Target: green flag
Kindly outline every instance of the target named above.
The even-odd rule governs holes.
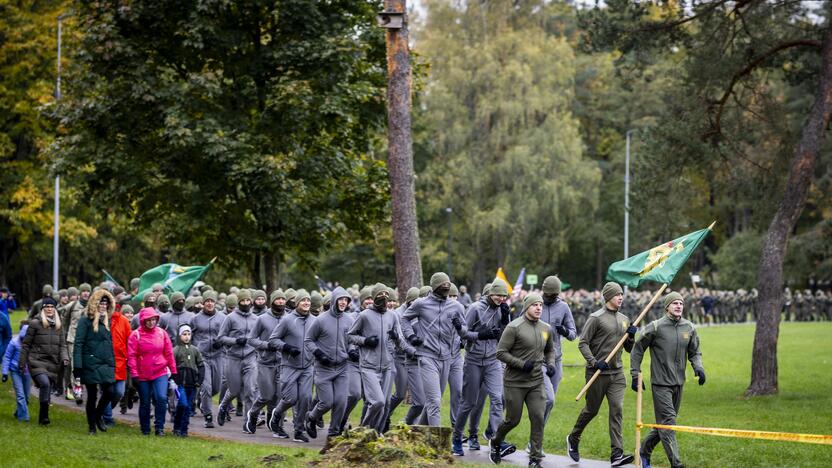
[[[571,288],[571,284],[562,280],[561,281],[561,290],[564,291],[565,291]]]
[[[181,266],[177,264],[171,263],[160,265],[145,272],[141,275],[140,280],[139,291],[136,298],[141,301],[146,293],[151,292],[153,284],[159,283],[163,285],[165,294],[169,295],[177,291],[181,292],[187,296],[194,284],[199,281],[211,266],[214,260],[203,266]]]
[[[651,281],[670,284],[675,276],[685,263],[692,253],[711,230],[713,224],[707,228],[686,235],[655,247],[649,250],[612,264],[609,268],[606,276],[608,280],[617,282],[636,289],[643,281]]]

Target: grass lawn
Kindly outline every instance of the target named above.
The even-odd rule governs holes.
[[[832,360],[832,323],[782,323],[779,342],[779,395],[747,399],[742,396],[750,380],[754,325],[733,325],[698,329],[707,377],[707,383],[701,387],[697,385],[690,366],[678,424],[682,425],[801,433],[832,434],[832,374],[828,371]],[[832,446],[719,437],[705,435],[678,433],[678,439],[684,464],[691,467],[756,467],[760,466],[807,467],[832,466]],[[565,454],[565,439],[583,406],[583,401],[575,403],[574,398],[585,382],[583,367],[573,366],[583,362],[575,342],[564,345],[564,375],[553,414],[545,430],[544,450],[548,453]],[[584,432],[580,446],[582,457],[603,460],[608,458],[610,453],[606,403]],[[628,387],[624,405],[624,442],[626,452],[633,453],[635,442],[635,392],[629,389],[629,372],[627,372]],[[509,436],[509,440],[523,446],[528,440],[528,423],[525,419]],[[643,407],[643,420],[648,424],[654,422],[649,380]],[[670,466],[660,444],[652,454],[653,466]],[[642,366],[649,378],[649,354]],[[442,414],[444,424],[449,424],[447,408]],[[629,355],[624,353],[625,368],[629,371]],[[480,428],[484,430],[487,414],[486,410]],[[403,417],[404,411],[397,411],[397,417]]]

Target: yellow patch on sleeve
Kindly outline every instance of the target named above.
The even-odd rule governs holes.
[[[549,332],[547,331],[542,331],[542,334],[541,332],[544,341],[547,341],[549,337]]]

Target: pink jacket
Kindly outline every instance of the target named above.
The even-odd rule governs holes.
[[[131,333],[128,342],[128,355],[127,362],[132,378],[142,381],[154,380],[167,374],[169,368],[172,375],[177,373],[170,338],[164,330],[157,326],[152,329],[147,329],[144,325],[145,321],[154,317],[158,319],[159,315],[153,308],[147,307],[140,311],[139,320],[140,324],[139,328]]]

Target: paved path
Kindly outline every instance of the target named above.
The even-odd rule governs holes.
[[[265,444],[274,444],[289,447],[305,448],[319,450],[324,446],[326,429],[319,429],[319,435],[317,439],[311,439],[309,443],[297,443],[289,439],[279,439],[273,438],[271,432],[264,426],[259,427],[255,434],[243,434],[241,426],[243,417],[232,416],[232,420],[221,427],[217,425],[212,429],[203,428],[203,419],[199,416],[191,418],[189,433],[199,437],[216,438],[244,443]],[[544,460],[543,466],[554,468],[568,467],[573,468],[606,468],[610,466],[608,462],[593,460],[583,460],[579,463],[574,462],[566,456],[548,454]],[[466,455],[457,460],[473,463],[489,464],[487,445],[481,440],[483,449],[476,451],[465,450]],[[127,423],[138,427],[138,402],[124,415],[119,414],[118,408],[113,412],[117,421]],[[526,466],[528,462],[528,456],[524,449],[519,450],[503,460],[503,464]],[[83,412],[85,407],[76,405],[74,401],[68,401],[64,397],[52,396],[52,403],[67,409]],[[286,431],[292,435],[292,423],[290,418],[285,424]],[[166,430],[170,433],[171,423],[170,418],[166,418]]]

